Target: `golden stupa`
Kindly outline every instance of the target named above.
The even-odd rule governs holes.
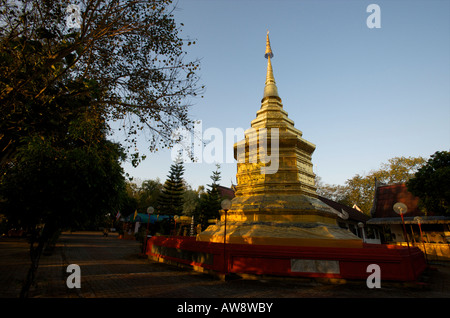
[[[362,240],[349,231],[338,226],[337,219],[344,216],[318,199],[316,194],[315,179],[311,157],[316,145],[302,138],[302,132],[294,127],[294,123],[283,108],[274,77],[271,61],[273,55],[267,31],[266,49],[265,56],[268,60],[265,87],[260,109],[251,124],[251,128],[245,132],[245,139],[234,144],[234,155],[237,162],[237,185],[231,208],[227,212],[221,211],[221,220],[196,236],[198,241],[224,242],[225,224],[226,224],[226,243],[293,246],[362,247]]]

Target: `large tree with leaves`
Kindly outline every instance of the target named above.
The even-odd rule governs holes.
[[[95,224],[107,214],[113,215],[120,206],[120,202],[125,195],[125,186],[123,172],[119,162],[125,158],[125,153],[121,146],[106,139],[107,131],[106,116],[95,103],[102,93],[96,81],[84,79],[77,83],[66,77],[62,78],[37,98],[33,98],[33,94],[39,95],[42,83],[46,82],[53,72],[51,68],[31,81],[27,90],[9,95],[13,90],[8,84],[2,92],[2,105],[1,120],[2,163],[0,167],[0,211],[7,216],[9,223],[26,228],[30,242],[31,266],[20,296],[26,297],[35,275],[43,249],[47,246],[61,229],[82,226],[88,223]],[[19,39],[15,44],[35,53],[33,64],[45,63],[42,54],[45,50],[39,42]],[[3,46],[0,55],[0,70],[3,74],[8,73],[15,62],[11,58],[15,49],[5,50]],[[3,82],[26,82],[26,75],[19,72],[8,78],[2,78]],[[84,94],[66,95],[59,95],[58,90],[83,87]],[[28,66],[22,65],[25,74]],[[8,42],[2,37],[2,44]]]
[[[328,198],[350,206],[357,205],[364,213],[369,214],[373,203],[375,188],[375,181],[386,184],[401,183],[407,182],[417,172],[419,168],[423,166],[426,161],[423,157],[395,157],[388,160],[388,163],[383,163],[378,170],[373,170],[364,175],[358,174],[347,180],[344,186],[340,185],[333,185],[318,183],[318,194]]]
[[[104,220],[114,216],[115,212],[121,208],[121,204],[125,196],[125,180],[120,162],[126,157],[120,146],[107,140],[102,127],[102,121],[95,117],[96,113],[85,111],[69,122],[61,122],[60,130],[42,134],[36,134],[26,138],[18,149],[14,159],[0,168],[0,191],[2,198],[0,205],[0,212],[6,215],[10,224],[22,227],[27,231],[30,242],[31,266],[20,296],[26,297],[38,267],[40,257],[45,247],[52,244],[59,231],[63,229],[76,229],[87,224],[98,225]]]
[[[419,205],[424,208],[428,212],[439,215],[450,215],[450,152],[446,151],[436,151],[421,169],[420,168],[414,176],[407,183],[408,190],[413,194],[419,197]]]
[[[151,151],[175,141],[170,138],[172,131],[180,126],[190,127],[187,98],[198,95],[197,62],[185,62],[183,46],[185,41],[178,36],[180,29],[173,20],[171,1],[85,0],[74,7],[70,1],[0,0],[0,131],[1,207],[9,219],[28,227],[32,233],[31,246],[32,265],[29,276],[33,276],[43,247],[58,229],[101,216],[106,212],[117,210],[124,192],[124,180],[120,163],[126,152],[131,153],[132,164],[137,165],[141,157],[137,149],[133,154],[129,149],[134,146],[137,133],[146,132]],[[122,147],[107,140],[111,127],[107,124],[114,120],[121,121],[126,134],[126,145]],[[32,280],[28,279],[26,284],[29,288]],[[37,232],[37,225],[44,226]]]
[[[143,181],[141,185],[138,190],[137,197],[138,195],[138,211],[142,213],[146,213],[147,209],[151,206],[155,208],[157,205],[158,199],[161,194],[161,189],[162,191],[163,186],[160,182],[159,178],[153,180],[151,179]]]
[[[180,26],[176,24],[172,13],[174,8],[169,0],[81,0],[77,6],[66,0],[43,1],[39,0],[0,0],[0,138],[1,164],[5,164],[14,157],[24,138],[31,133],[39,133],[51,126],[58,125],[59,119],[70,115],[73,109],[65,107],[57,100],[78,98],[91,93],[94,86],[98,93],[91,101],[91,105],[102,114],[107,122],[119,120],[125,132],[126,149],[131,153],[132,162],[136,165],[142,157],[135,147],[137,134],[145,134],[151,151],[175,142],[171,137],[173,131],[180,125],[190,129],[192,124],[188,116],[189,98],[201,93],[196,72],[199,66],[198,61],[185,61],[184,43],[188,45],[195,42],[179,37]]]

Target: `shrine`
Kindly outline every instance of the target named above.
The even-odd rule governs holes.
[[[266,81],[261,106],[256,118],[251,123],[251,128],[245,132],[245,139],[234,145],[235,158],[237,162],[237,179],[236,196],[232,201],[231,209],[227,213],[227,243],[294,246],[319,246],[362,247],[362,240],[349,231],[338,227],[335,219],[344,217],[317,198],[313,168],[311,157],[316,145],[302,138],[302,132],[294,127],[294,122],[289,118],[280,98],[274,77],[271,60],[274,56],[270,44],[269,33],[267,33],[265,56],[268,60]],[[220,222],[209,227],[196,238],[200,241],[223,242],[225,218],[225,214],[223,210]],[[270,152],[271,163],[265,160],[264,155]]]
[[[337,279],[367,279],[371,268],[378,268],[383,280],[411,281],[416,280],[426,267],[424,255],[418,248],[379,244],[368,244],[349,230],[338,225],[340,220],[345,220],[349,216],[343,209],[339,211],[319,199],[316,191],[312,160],[312,155],[316,146],[303,138],[302,132],[294,127],[294,123],[283,106],[276,84],[271,60],[274,56],[267,32],[266,43],[267,73],[261,106],[245,135],[244,139],[234,144],[234,155],[237,162],[237,184],[234,197],[221,212],[220,220],[195,236],[187,237],[154,236],[147,242],[147,253],[152,260],[191,267],[198,271],[227,275],[231,273],[242,275],[250,274],[265,275],[310,277]]]

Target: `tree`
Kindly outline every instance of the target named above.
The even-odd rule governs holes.
[[[204,228],[208,226],[208,219],[215,219],[220,217],[221,203],[221,197],[218,188],[218,182],[221,180],[220,165],[216,163],[216,170],[212,172],[212,175],[210,176],[212,183],[208,185],[207,192],[200,195],[200,200],[196,214],[196,218],[202,226]]]
[[[160,182],[159,178],[153,180],[147,180],[143,181],[141,186],[138,191],[138,210],[143,212],[141,213],[146,213],[148,207],[151,206],[155,208],[158,204],[158,200],[161,194],[163,186]]]
[[[34,279],[41,255],[45,247],[53,243],[60,230],[104,222],[108,215],[113,218],[125,195],[125,181],[120,163],[126,157],[120,146],[107,140],[102,132],[102,123],[91,114],[86,113],[67,123],[62,123],[67,129],[65,134],[36,135],[28,138],[18,150],[14,160],[1,168],[0,189],[2,196],[0,211],[7,216],[9,222],[25,228],[29,235],[31,265],[20,296],[25,298]]]
[[[199,94],[198,79],[195,73],[199,66],[198,62],[185,62],[183,46],[185,41],[178,36],[179,28],[174,21],[170,1],[154,1],[86,0],[79,6],[71,6],[75,11],[67,13],[68,5],[66,0],[41,1],[35,0],[0,0],[0,166],[1,208],[9,219],[28,227],[32,233],[30,248],[32,266],[22,294],[26,294],[38,264],[42,249],[60,228],[78,226],[104,218],[105,214],[117,211],[126,196],[124,176],[120,163],[136,142],[136,135],[147,132],[151,152],[178,140],[170,139],[172,131],[180,126],[191,127],[186,99]],[[123,147],[106,139],[111,131],[108,122],[121,120],[127,136]],[[142,157],[137,151],[131,155],[132,165],[137,165]],[[75,15],[75,26],[66,19]]]
[[[402,183],[407,182],[426,161],[423,157],[395,157],[388,160],[388,163],[382,163],[380,170],[371,171],[368,175],[364,176],[358,174],[345,182],[348,189],[348,195],[349,201],[361,208],[363,212],[369,214],[372,206],[375,192],[375,180],[381,183],[387,184]]]
[[[407,182],[426,161],[423,157],[395,157],[388,160],[388,163],[383,163],[380,169],[376,170],[372,170],[369,174],[365,175],[358,174],[347,180],[344,186],[340,185],[334,185],[324,184],[320,181],[317,185],[317,193],[322,196],[340,203],[350,206],[357,205],[364,213],[369,214],[371,208],[373,203],[375,188],[375,180],[387,184]]]
[[[138,194],[137,185],[127,179],[125,187],[126,194],[121,206],[121,210],[120,211],[121,215],[125,217],[136,211],[138,207],[139,202],[138,201]]]
[[[220,165],[216,163],[216,170],[212,172],[212,174],[210,177],[211,181],[212,179],[212,184],[208,184],[209,189],[207,189],[208,197],[209,204],[211,211],[217,211],[217,214],[221,207],[221,197],[218,189],[219,183],[217,183],[221,180]]]
[[[387,164],[382,164],[381,169],[375,172],[374,175],[380,182],[388,184],[399,183],[404,183],[414,176],[414,174],[426,163],[426,159],[422,157],[396,157],[389,159]]]
[[[183,210],[183,204],[184,182],[183,183],[184,166],[182,161],[178,159],[178,160],[171,165],[169,174],[164,184],[160,195],[158,199],[157,207],[158,213],[172,216],[177,215],[181,215]]]
[[[427,211],[439,215],[450,215],[450,152],[446,151],[436,151],[430,158],[423,167],[421,167],[407,183],[407,187],[410,192],[419,198],[419,205]]]
[[[183,195],[183,215],[190,216],[194,216],[195,212],[199,205],[199,197],[202,192],[200,186],[197,190],[193,190],[191,186],[187,185],[185,187],[185,191]]]
[[[351,204],[356,204],[364,213],[369,214],[371,209],[374,197],[375,189],[375,178],[376,172],[372,172],[368,175],[364,176],[357,174],[352,178],[347,180],[346,184],[348,199]]]
[[[192,128],[192,121],[188,118],[189,98],[197,96],[204,88],[198,86],[198,77],[195,73],[199,68],[199,61],[185,62],[184,45],[195,44],[192,40],[179,38],[181,29],[174,21],[171,0],[148,1],[86,0],[79,5],[70,6],[66,0],[43,1],[39,0],[0,0],[0,7],[0,165],[6,164],[13,158],[22,144],[23,138],[58,125],[60,119],[71,115],[73,109],[58,101],[91,95],[91,106],[108,121],[120,121],[126,134],[125,150],[136,149],[136,135],[146,131],[150,152],[177,142],[171,138],[172,132],[179,127]],[[142,157],[137,150],[131,154],[132,164],[137,165]]]
[[[352,205],[349,199],[349,190],[346,186],[325,184],[322,182],[320,176],[316,175],[315,182],[317,190],[317,195],[327,198],[331,200],[348,206]]]

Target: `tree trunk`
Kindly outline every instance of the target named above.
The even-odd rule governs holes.
[[[20,294],[20,298],[28,298],[30,289],[35,280],[37,270],[39,265],[39,261],[44,249],[45,244],[49,241],[55,231],[54,227],[53,227],[48,224],[46,224],[40,234],[35,228],[31,236],[30,243],[30,257],[31,263],[25,280],[22,287]],[[38,245],[35,247],[35,243]]]

